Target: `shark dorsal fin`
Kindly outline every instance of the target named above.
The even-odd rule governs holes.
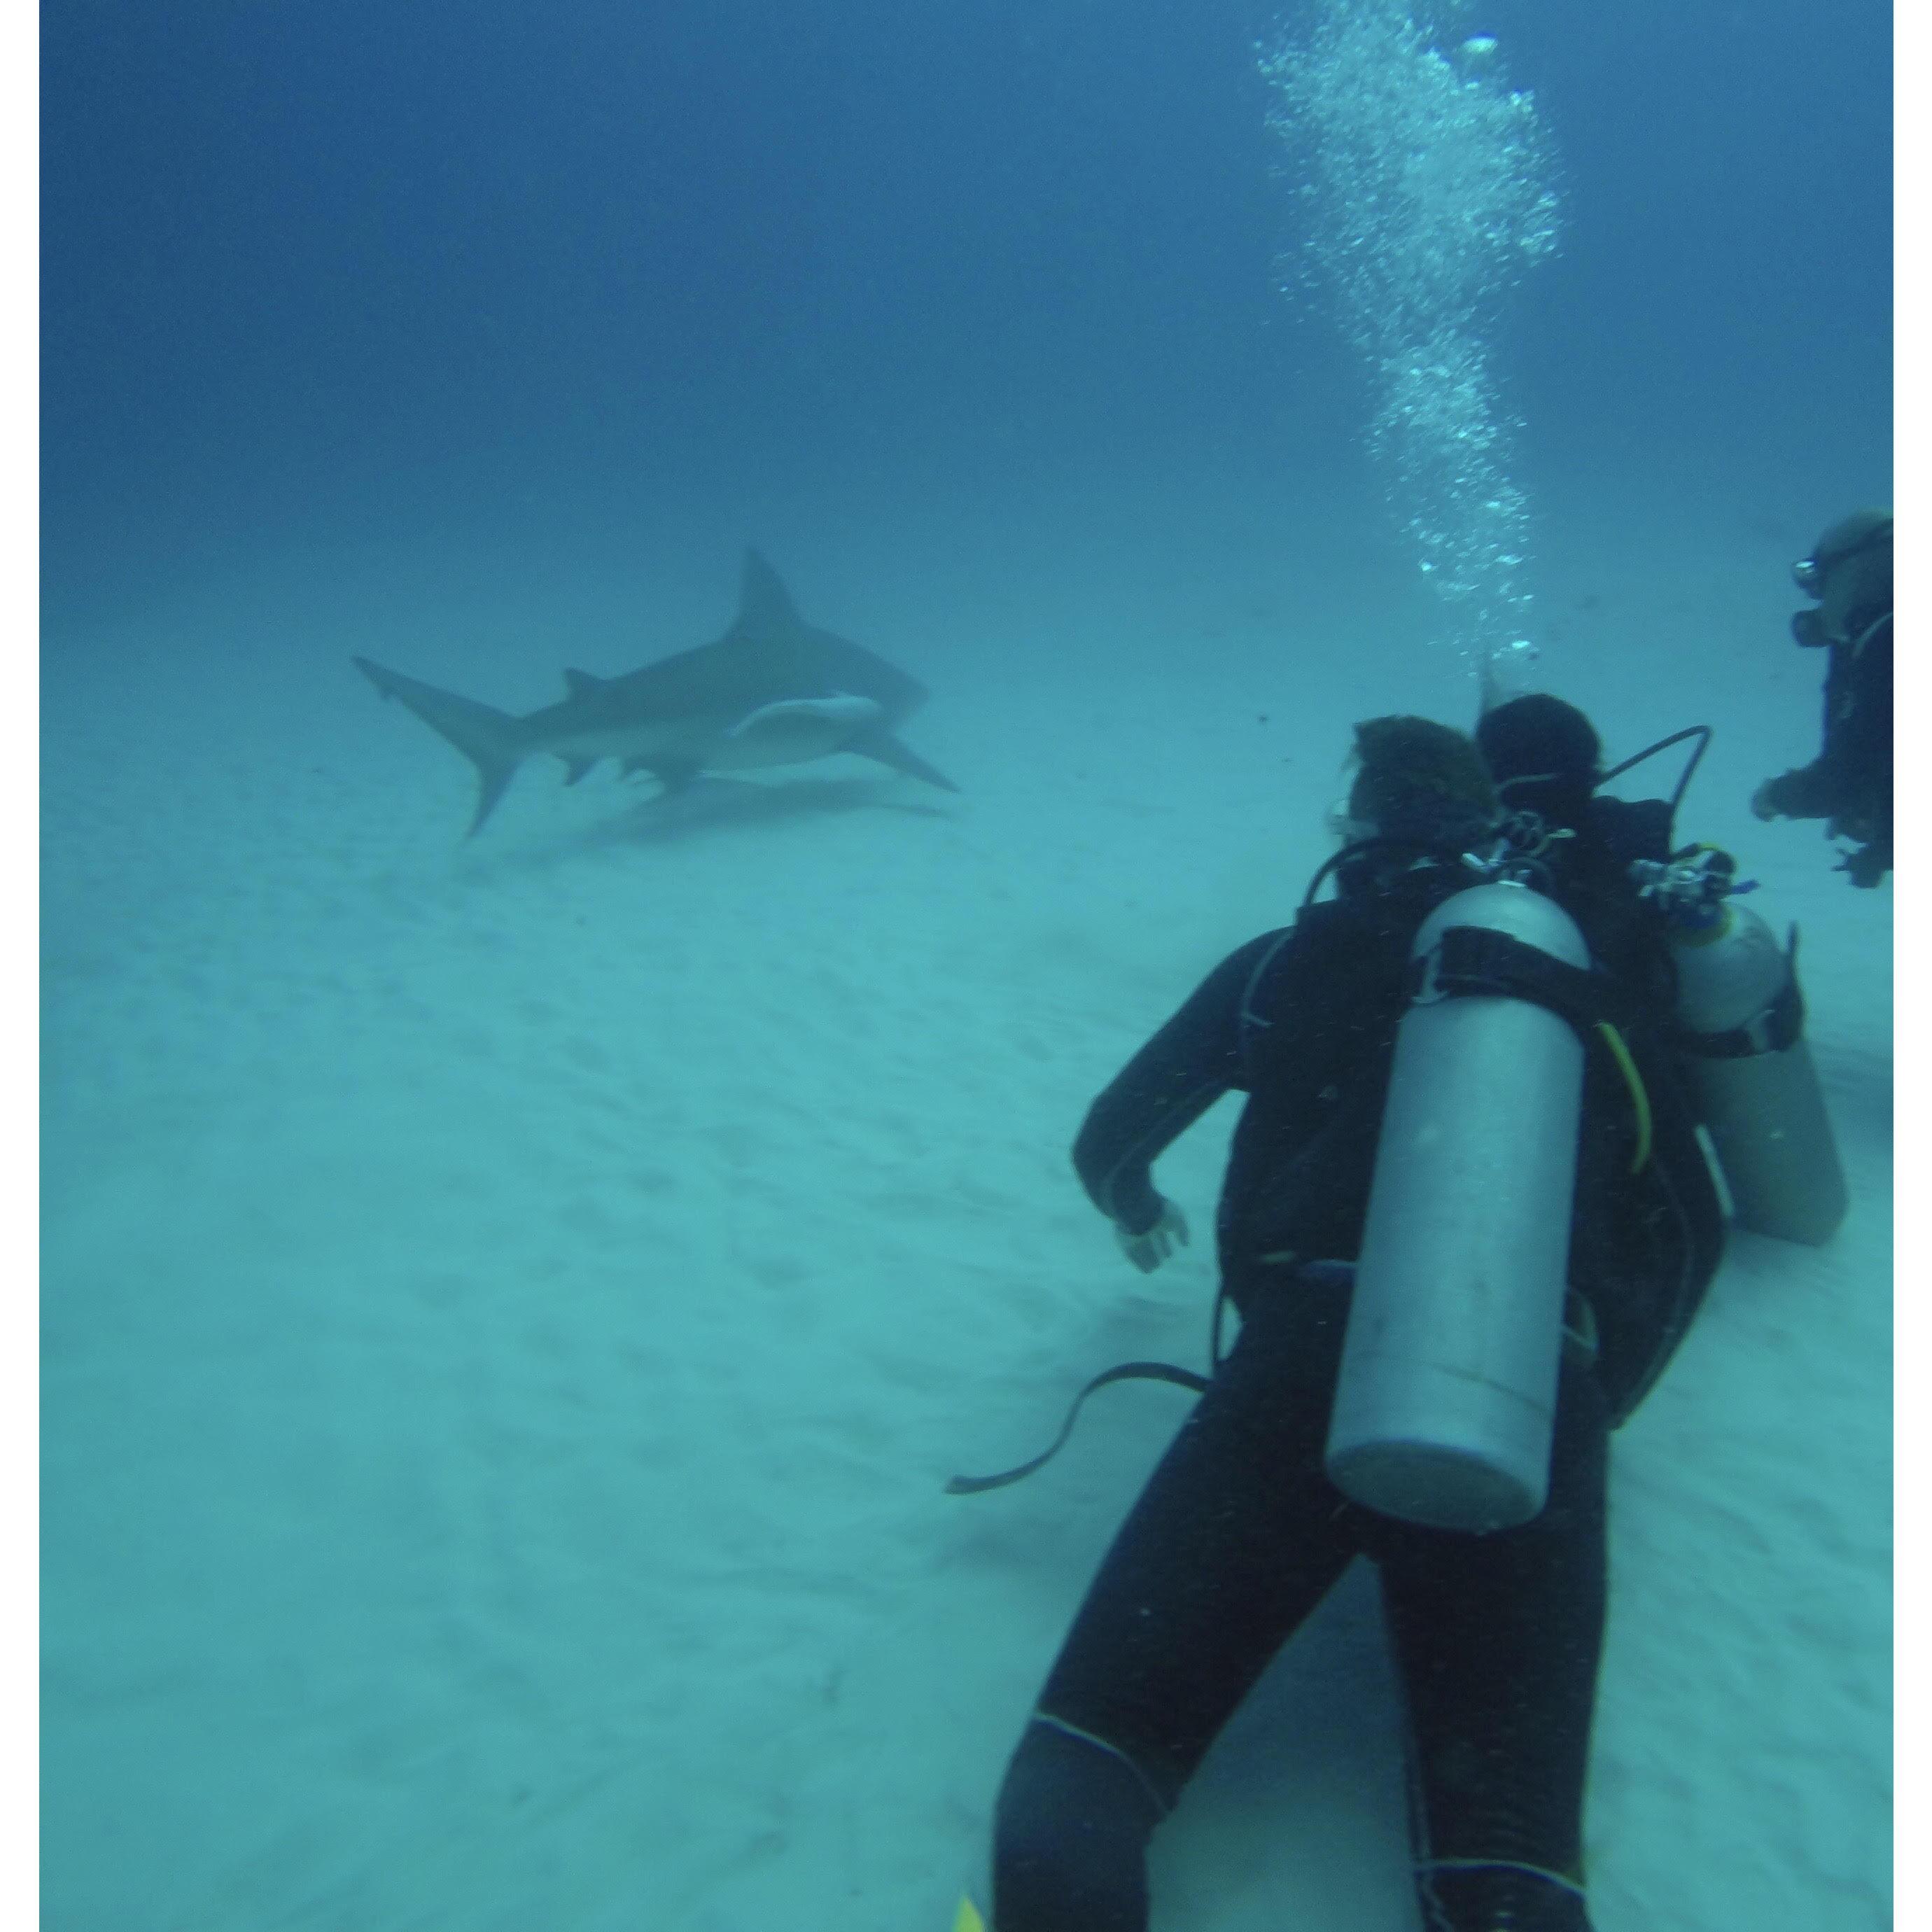
[[[740,634],[763,637],[790,632],[802,627],[801,620],[788,591],[770,563],[754,549],[747,548],[744,561],[740,608],[734,630]]]
[[[608,680],[578,669],[568,668],[564,670],[563,676],[568,694],[573,698],[586,696],[603,686]]]

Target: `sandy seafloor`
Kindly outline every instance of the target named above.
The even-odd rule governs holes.
[[[1112,1390],[1048,1471],[1008,1492],[949,1499],[944,1478],[1031,1454],[1087,1376],[1129,1356],[1202,1361],[1225,1103],[1160,1166],[1197,1243],[1154,1278],[1132,1273],[1072,1180],[1066,1149],[1090,1097],[1228,947],[1288,917],[1315,862],[1352,718],[1410,707],[1466,722],[1474,698],[1394,552],[1328,532],[1287,555],[1270,527],[1148,498],[1054,534],[928,521],[868,545],[833,521],[706,529],[602,577],[560,559],[394,548],[282,560],[56,640],[44,683],[44,1907],[52,1932],[608,1932],[940,1928],[978,1850],[1002,1763],[1092,1567],[1184,1409],[1171,1389]],[[1834,878],[1816,826],[1757,826],[1743,806],[1756,779],[1811,755],[1820,664],[1788,644],[1784,566],[1810,536],[1726,513],[1715,534],[1639,508],[1624,530],[1553,528],[1542,562],[1549,683],[1596,712],[1612,758],[1700,718],[1721,728],[1680,827],[1738,850],[1773,922],[1801,920],[1811,1034],[1856,1199],[1840,1238],[1822,1252],[1737,1237],[1697,1330],[1616,1448],[1613,1598],[1588,1830],[1599,1932],[1874,1932],[1889,1916],[1891,900]],[[699,789],[669,810],[602,774],[573,790],[532,767],[473,844],[467,767],[350,670],[352,650],[514,710],[551,701],[563,664],[613,673],[723,629],[745,538],[763,541],[811,620],[861,640],[927,679],[935,695],[905,735],[964,788],[955,799],[852,760]],[[1156,1843],[1158,1932],[1412,1932],[1393,1700],[1368,1578],[1358,1569],[1276,1667]]]

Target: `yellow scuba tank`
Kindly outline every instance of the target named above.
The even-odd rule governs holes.
[[[1803,1004],[1796,971],[1796,930],[1782,948],[1764,920],[1731,896],[1693,902],[1681,898],[1670,913],[1672,949],[1678,977],[1678,1048],[1741,1226],[1755,1232],[1808,1245],[1822,1245],[1836,1232],[1848,1208],[1847,1189],[1816,1070],[1802,1033]],[[1728,860],[1719,854],[1722,872],[1728,892]]]

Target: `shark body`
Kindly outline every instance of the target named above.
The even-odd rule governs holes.
[[[842,752],[866,757],[950,791],[958,788],[896,736],[896,727],[928,695],[923,685],[862,646],[805,623],[774,570],[756,551],[746,552],[739,614],[722,638],[610,679],[567,669],[563,700],[520,718],[397,673],[358,656],[353,660],[383,695],[397,699],[471,760],[478,770],[480,794],[469,835],[482,829],[524,760],[542,754],[560,758],[573,784],[604,759],[616,759],[626,772],[650,771],[673,790],[703,773],[794,764]]]

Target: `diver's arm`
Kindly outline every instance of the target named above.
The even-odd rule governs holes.
[[[1827,754],[1822,754],[1808,766],[1791,770],[1760,784],[1752,800],[1753,810],[1760,818],[1784,818],[1808,819],[1829,817],[1839,808],[1843,790],[1843,776],[1837,764]]]
[[[1096,1207],[1130,1235],[1147,1233],[1160,1220],[1165,1203],[1151,1183],[1153,1161],[1226,1091],[1242,1084],[1238,1018],[1242,998],[1257,965],[1279,937],[1272,932],[1250,942],[1222,962],[1166,1024],[1140,1050],[1090,1106],[1073,1147],[1073,1160],[1078,1177]]]

